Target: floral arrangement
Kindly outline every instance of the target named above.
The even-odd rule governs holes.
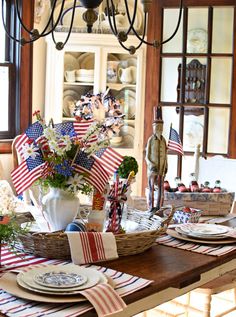
[[[16,149],[22,158],[23,162],[17,169],[12,172],[12,180],[17,192],[20,193],[27,189],[37,180],[44,188],[51,187],[57,188],[65,190],[74,195],[79,191],[86,194],[90,193],[93,187],[102,192],[110,177],[119,166],[123,157],[110,148],[109,152],[116,160],[115,165],[110,168],[105,165],[105,171],[101,157],[109,146],[111,137],[118,132],[123,123],[121,113],[117,108],[116,116],[110,116],[111,107],[115,108],[115,99],[109,96],[91,95],[87,95],[83,101],[81,100],[75,109],[75,122],[63,122],[54,125],[52,119],[47,125],[37,110],[34,114],[38,120],[26,130],[16,145]],[[101,120],[98,120],[95,114],[97,107],[105,114]],[[108,111],[105,110],[106,104],[105,99],[109,104]],[[87,109],[92,109],[89,116]],[[103,176],[100,180],[99,173]],[[105,105],[101,103],[105,101]]]
[[[134,175],[136,175],[138,171],[138,165],[137,161],[134,157],[130,156],[124,156],[123,162],[120,165],[118,169],[118,175],[122,178],[128,178],[129,174],[133,171]]]

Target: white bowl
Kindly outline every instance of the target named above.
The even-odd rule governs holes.
[[[76,76],[88,76],[93,77],[94,75],[94,69],[79,69],[77,70],[76,71]]]

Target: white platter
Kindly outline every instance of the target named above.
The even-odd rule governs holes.
[[[180,226],[181,230],[186,233],[188,234],[190,233],[200,235],[217,235],[226,233],[229,231],[229,227],[221,225],[212,224],[194,223],[196,224],[192,223],[191,224],[185,225]]]
[[[79,69],[79,64],[78,59],[77,59],[72,55],[68,53],[65,53],[64,58],[64,70],[66,71],[70,71],[74,70]]]

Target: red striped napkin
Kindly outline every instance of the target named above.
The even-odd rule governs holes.
[[[118,256],[116,242],[115,238],[113,233],[89,232],[66,232],[68,237],[70,247],[71,255],[72,260],[74,264],[85,264],[114,259],[119,257]]]
[[[107,316],[112,314],[113,313],[121,311],[126,307],[125,303],[114,289],[108,284],[99,284],[94,287],[85,290],[80,292],[83,296],[87,298],[90,303],[92,304],[96,311],[98,316],[101,317]]]

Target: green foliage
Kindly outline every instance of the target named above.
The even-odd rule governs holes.
[[[11,215],[11,216],[3,216],[5,217],[9,217],[9,221],[7,223],[1,224],[0,222],[0,242],[3,243],[7,243],[14,247],[15,242],[19,239],[18,238],[19,234],[25,234],[29,229],[28,227],[22,228],[21,227],[19,223],[18,224],[17,219],[15,215]]]
[[[138,170],[138,164],[135,158],[131,156],[124,156],[123,162],[120,165],[118,169],[118,175],[122,178],[126,178],[128,177],[130,172],[133,171],[134,171],[135,175],[137,174]]]

